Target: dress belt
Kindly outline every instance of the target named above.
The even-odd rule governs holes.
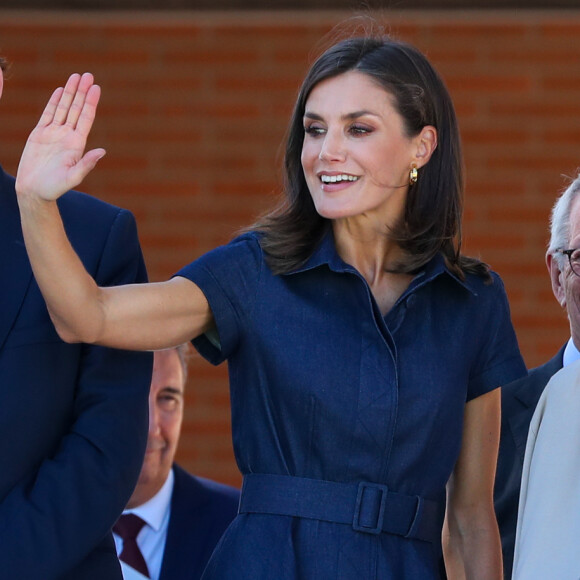
[[[355,531],[373,534],[388,533],[415,539],[437,543],[441,542],[441,526],[440,507],[437,502],[420,497],[401,494],[390,491],[387,486],[370,482],[350,483],[342,483],[289,476],[268,474],[248,474],[243,476],[239,513],[255,513],[291,516],[351,525]]]

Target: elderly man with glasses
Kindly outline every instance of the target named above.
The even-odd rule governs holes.
[[[570,325],[571,337],[555,356],[545,364],[530,371],[529,375],[502,388],[502,426],[494,500],[502,540],[505,579],[513,578],[528,580],[554,578],[561,580],[580,578],[580,551],[576,545],[580,534],[580,368],[580,320],[580,174],[562,194],[554,205],[551,216],[551,238],[545,257],[555,297],[567,313]]]

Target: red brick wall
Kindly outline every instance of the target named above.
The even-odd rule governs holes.
[[[319,38],[345,14],[323,13],[211,13],[149,14],[0,12],[0,50],[14,62],[0,105],[0,158],[6,169],[14,172],[24,142],[52,89],[74,71],[92,70],[103,88],[103,97],[91,144],[107,147],[108,153],[82,189],[132,210],[136,215],[152,280],[166,279],[179,267],[227,238],[271,204],[278,187],[280,146],[297,89]],[[549,211],[556,194],[580,165],[580,12],[517,12],[388,12],[384,18],[396,35],[420,47],[443,74],[456,104],[464,141],[467,171],[465,250],[489,262],[503,276],[511,302],[513,318],[526,362],[533,367],[551,356],[567,337],[567,322],[552,294],[544,260]],[[216,369],[197,358],[192,366],[179,459],[192,471],[227,482],[240,482],[231,451],[226,367]]]

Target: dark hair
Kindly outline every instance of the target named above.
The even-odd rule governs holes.
[[[8,62],[6,58],[2,56],[0,56],[0,70],[5,71],[8,69]]]
[[[288,272],[305,262],[330,227],[330,222],[317,213],[306,183],[301,163],[301,152],[304,135],[303,118],[306,102],[313,88],[322,81],[350,71],[365,73],[392,95],[395,108],[403,118],[407,136],[415,136],[427,125],[435,126],[438,137],[437,146],[428,163],[419,170],[418,180],[408,191],[404,213],[400,221],[389,232],[389,236],[398,243],[405,252],[405,261],[393,267],[395,272],[415,272],[441,251],[448,267],[462,279],[466,270],[486,275],[487,267],[479,261],[460,256],[463,185],[463,165],[460,139],[455,112],[450,96],[442,80],[423,54],[409,44],[394,40],[387,35],[367,36],[344,39],[328,49],[314,62],[300,89],[287,134],[284,164],[284,199],[280,205],[257,221],[252,228],[263,232],[261,243],[270,266],[275,273]]]

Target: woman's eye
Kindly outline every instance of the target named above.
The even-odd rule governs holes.
[[[372,131],[373,130],[368,127],[360,125],[352,125],[349,130],[351,134],[358,135],[363,135],[372,132]]]
[[[324,134],[325,130],[321,127],[313,125],[308,125],[310,126],[305,126],[304,129],[305,133],[309,135],[315,136]]]

